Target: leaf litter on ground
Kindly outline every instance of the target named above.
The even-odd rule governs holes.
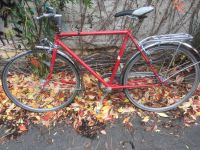
[[[95,78],[88,74],[84,74],[83,78],[85,85],[85,91],[80,95],[76,97],[71,105],[55,112],[37,113],[27,111],[19,107],[12,103],[12,101],[8,99],[3,91],[1,84],[0,87],[0,126],[3,125],[7,128],[5,135],[10,135],[4,137],[14,137],[28,131],[29,127],[31,123],[43,125],[47,127],[61,123],[65,122],[73,127],[79,134],[92,138],[100,133],[106,135],[106,131],[105,128],[107,123],[115,120],[119,118],[123,118],[122,124],[124,124],[124,126],[133,128],[133,124],[132,120],[134,119],[133,116],[136,115],[141,118],[141,124],[145,126],[145,130],[159,132],[158,126],[157,122],[161,122],[162,118],[167,119],[177,119],[182,118],[185,126],[189,126],[196,123],[197,119],[200,115],[200,86],[194,96],[187,102],[184,103],[178,108],[174,111],[170,111],[162,113],[156,113],[144,111],[134,107],[122,92],[118,92],[108,95],[102,103],[98,102],[103,94],[102,91],[98,89]],[[163,127],[168,128],[174,126],[169,123],[163,123]],[[95,111],[99,108],[100,107],[99,111]]]

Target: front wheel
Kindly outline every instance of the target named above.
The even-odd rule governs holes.
[[[8,62],[3,71],[2,78],[2,82],[3,88],[7,96],[17,105],[27,110],[35,112],[41,112],[52,111],[57,110],[66,106],[71,103],[77,93],[77,91],[80,87],[80,80],[79,75],[76,68],[72,62],[65,57],[58,53],[55,62],[54,68],[51,76],[48,81],[50,69],[52,54],[52,52],[48,52],[44,50],[36,50],[34,51],[28,51],[21,54],[15,57],[10,61]]]
[[[155,46],[150,48],[146,50],[151,63],[161,79],[166,84],[158,86],[145,87],[130,89],[125,89],[125,93],[129,100],[138,107],[144,110],[158,112],[170,110],[175,108],[185,101],[189,99],[195,91],[199,83],[200,74],[199,64],[193,54],[189,50],[184,47],[181,47],[173,45],[161,45],[159,46]],[[143,59],[139,53],[128,65],[124,75],[123,82],[124,85],[132,85],[137,83],[144,84],[158,84],[160,83],[150,68]]]

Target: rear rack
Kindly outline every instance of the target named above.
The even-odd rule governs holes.
[[[169,34],[161,35],[151,36],[146,38],[139,42],[139,45],[143,47],[145,47],[152,44],[156,43],[160,44],[158,43],[167,42],[178,42],[176,41],[181,42],[190,43],[192,40],[193,38],[194,37],[189,34],[183,33],[179,33],[177,34]]]

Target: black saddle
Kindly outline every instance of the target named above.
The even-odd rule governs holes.
[[[115,14],[115,17],[128,16],[126,15],[134,17],[141,19],[146,17],[146,13],[147,14],[153,11],[154,9],[154,7],[150,6],[145,6],[147,7],[142,7],[137,9],[131,10],[127,10],[119,12]]]

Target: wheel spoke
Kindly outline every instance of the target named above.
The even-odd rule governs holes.
[[[198,64],[199,64],[199,62],[195,62],[197,63],[194,63],[188,66],[183,68],[175,73],[171,75],[167,78],[164,80],[164,82],[178,74],[183,71],[189,68]]]
[[[179,45],[175,51],[171,60],[166,70],[167,70],[167,73],[168,71],[175,60],[177,54],[180,47],[180,43]],[[166,79],[167,74],[165,74],[164,76]]]

